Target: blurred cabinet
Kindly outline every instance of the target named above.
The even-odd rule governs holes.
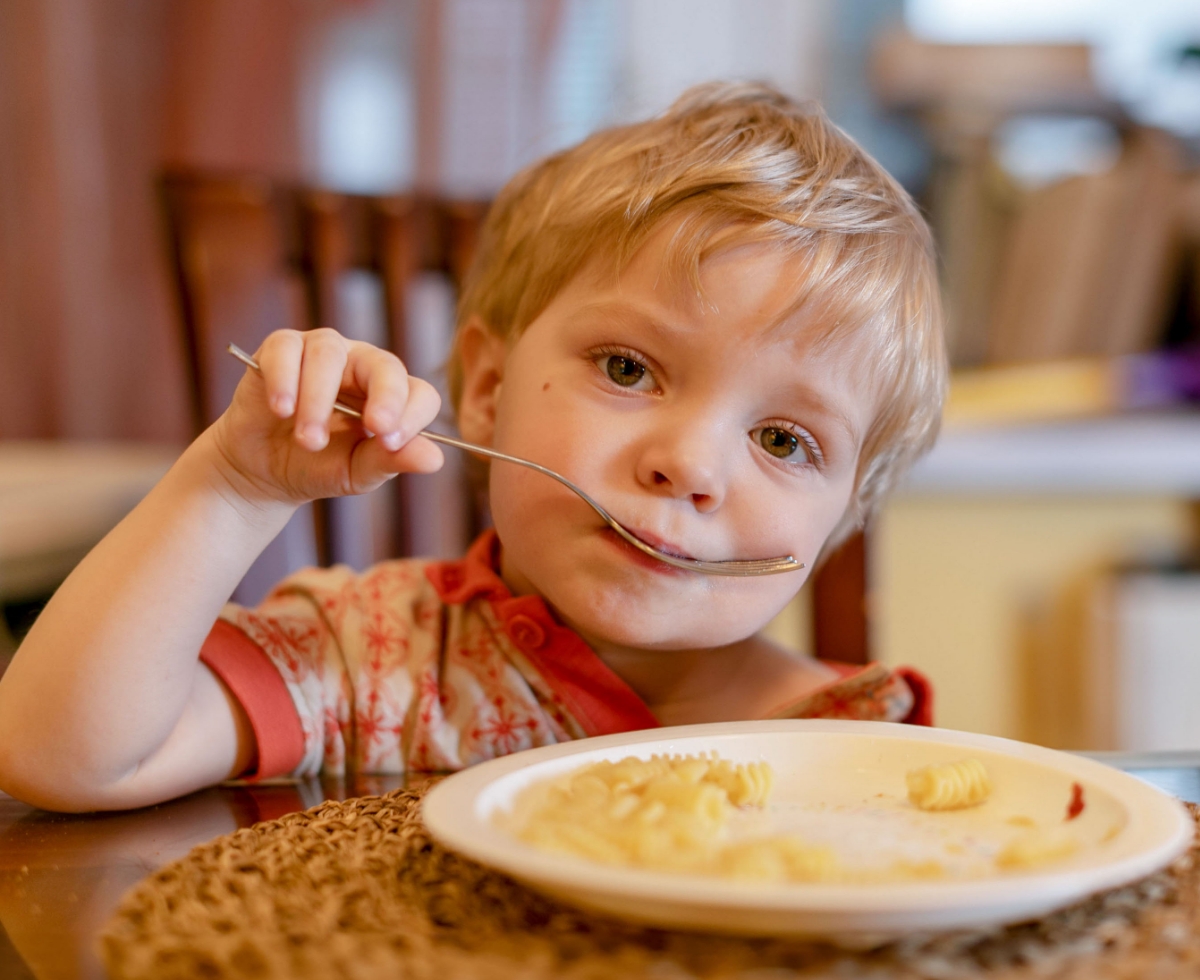
[[[1200,750],[1200,715],[1195,700],[1200,688],[1200,570],[1185,567],[1120,571],[1104,577],[1091,593],[1087,671],[1084,685],[1084,732],[1089,748],[1133,752]]]
[[[1183,552],[1196,541],[1196,500],[1200,500],[1200,414],[1111,418],[1065,424],[947,432],[932,453],[918,465],[906,487],[888,504],[871,540],[873,645],[884,662],[911,664],[931,676],[937,696],[935,718],[939,725],[1031,740],[1065,748],[1097,748],[1088,715],[1092,684],[1099,669],[1088,632],[1097,585],[1116,567],[1140,556]]]

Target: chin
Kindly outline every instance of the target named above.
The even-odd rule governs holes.
[[[802,582],[790,583],[780,593],[753,579],[715,577],[678,569],[658,562],[618,540],[615,544],[602,529],[590,527],[557,528],[539,539],[557,541],[557,546],[546,550],[530,546],[530,534],[505,553],[527,581],[577,633],[594,640],[633,648],[670,650],[720,647],[737,642],[757,632],[789,601]],[[503,514],[496,514],[497,528],[504,542]]]
[[[686,600],[678,596],[649,594],[655,590],[598,586],[593,583],[560,583],[560,587],[542,593],[564,621],[584,637],[620,646],[644,649],[678,650],[721,647],[742,640],[756,632],[771,619],[770,615],[755,616],[741,603],[731,603],[731,609],[715,608],[711,598]]]

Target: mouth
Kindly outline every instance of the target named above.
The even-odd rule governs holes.
[[[688,570],[670,565],[647,554],[628,542],[610,527],[605,526],[599,530],[602,537],[619,550],[627,559],[644,568],[662,574],[689,575]],[[636,529],[628,528],[633,535],[657,551],[672,557],[695,560],[693,556],[678,546],[651,533]]]
[[[695,556],[685,551],[681,547],[650,532],[626,526],[627,530],[640,540],[656,550],[671,557],[692,560],[696,560]]]

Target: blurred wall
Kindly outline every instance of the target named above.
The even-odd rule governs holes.
[[[136,438],[179,441],[189,435],[178,326],[167,281],[153,188],[154,176],[164,163],[289,174],[297,171],[296,58],[304,32],[342,5],[332,0],[170,0],[5,0],[0,5],[0,437]]]
[[[169,303],[158,265],[153,209],[145,185],[158,159],[163,136],[168,8],[151,0],[119,4],[80,0],[8,0],[0,6],[0,435],[100,437],[119,433],[164,439],[182,434],[183,410],[178,359],[169,326]]]

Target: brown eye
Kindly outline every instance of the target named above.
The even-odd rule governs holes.
[[[609,376],[616,384],[623,386],[632,386],[642,379],[646,372],[645,366],[630,358],[618,355],[612,355],[607,358],[606,369]]]
[[[761,430],[760,441],[766,451],[779,458],[787,458],[794,454],[799,447],[799,439],[789,431],[775,427],[766,427]]]

